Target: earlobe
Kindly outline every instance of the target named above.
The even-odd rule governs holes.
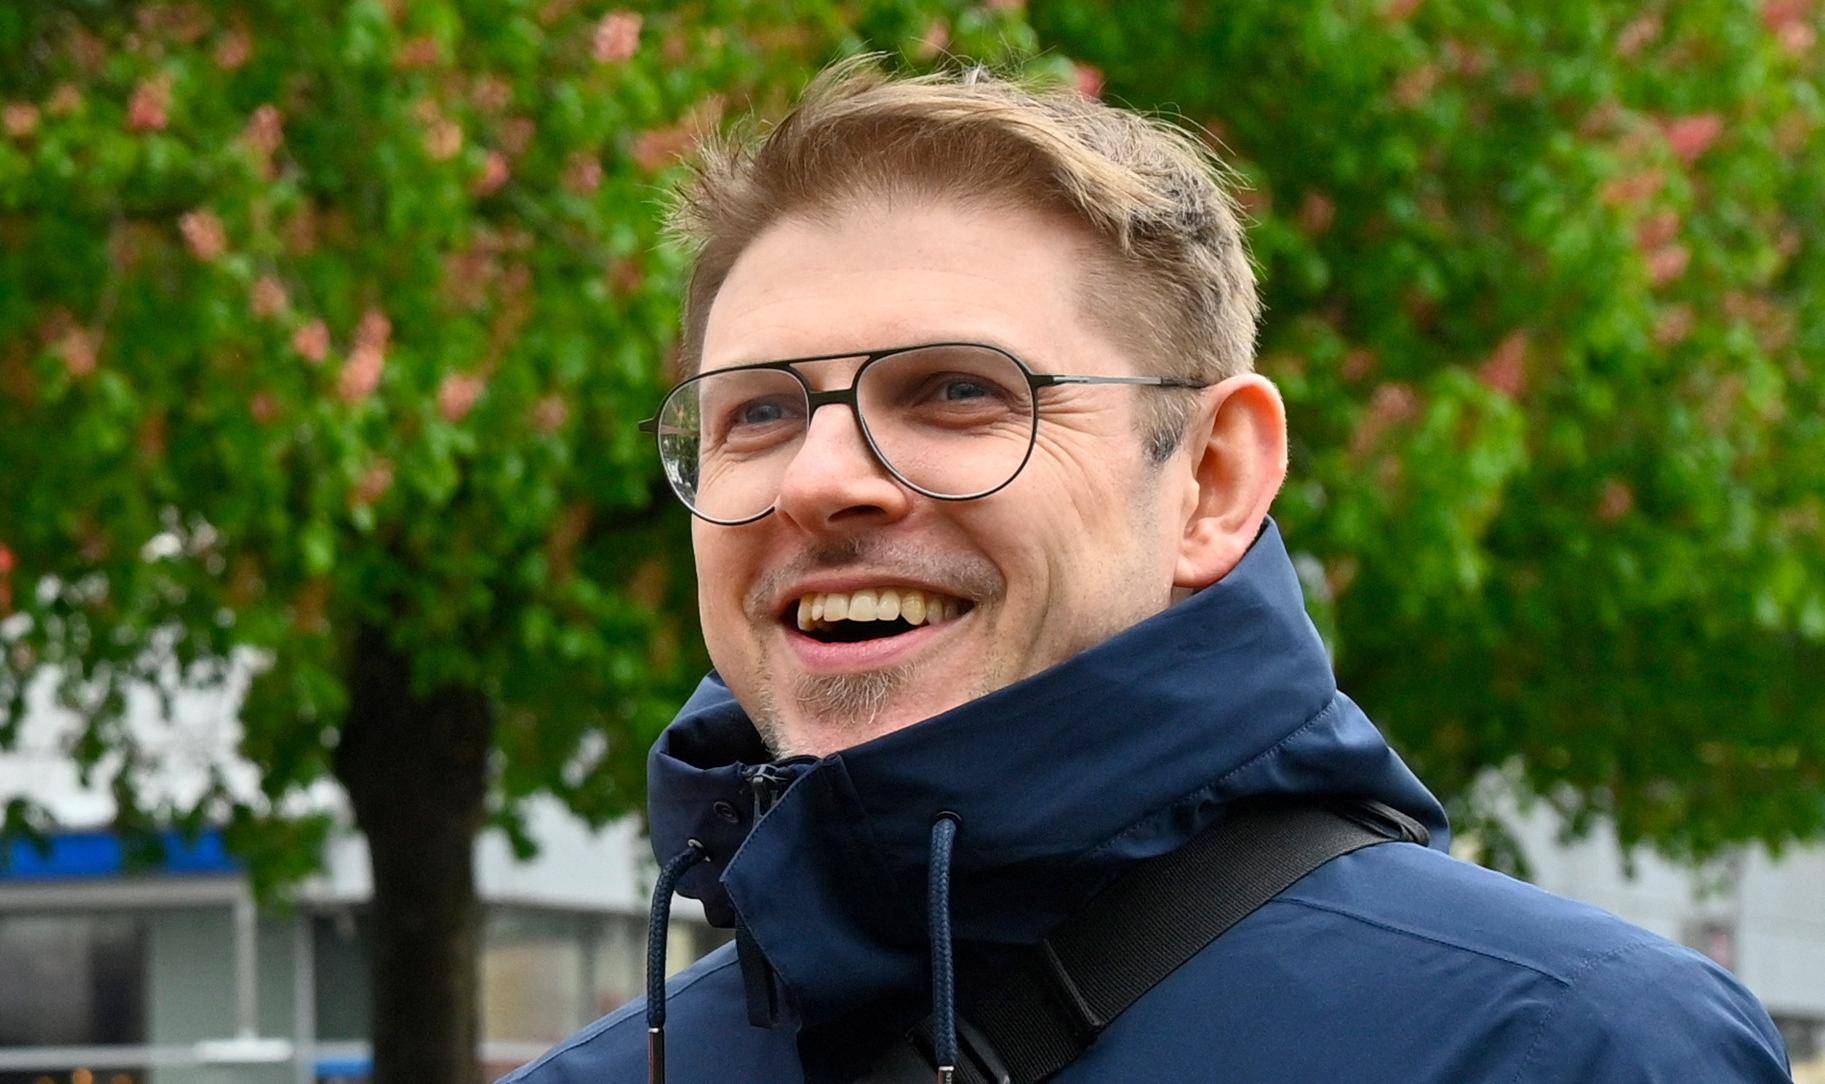
[[[1261,374],[1247,373],[1232,377],[1207,390],[1204,409],[1183,453],[1191,458],[1183,505],[1183,521],[1174,587],[1196,590],[1216,582],[1232,569],[1255,539],[1287,472],[1287,436],[1284,404],[1276,386]]]

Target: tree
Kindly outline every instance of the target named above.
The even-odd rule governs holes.
[[[0,8],[0,676],[0,750],[16,739],[28,684],[43,672],[83,719],[70,753],[117,797],[123,830],[222,822],[265,888],[309,868],[325,822],[287,818],[293,795],[328,775],[341,782],[373,859],[375,1080],[464,1080],[474,1077],[477,911],[470,862],[474,833],[490,822],[514,833],[526,798],[551,793],[595,823],[640,805],[643,752],[701,669],[683,526],[635,424],[657,401],[674,332],[683,256],[656,247],[662,173],[724,111],[778,110],[824,60],[872,41],[904,42],[928,60],[951,32],[980,55],[1027,42],[1016,16],[931,2],[653,5],[645,13],[568,0],[140,4],[68,0]],[[220,682],[241,651],[261,661],[243,708],[241,752],[261,770],[260,794],[239,795],[220,777],[192,804],[143,801],[145,754],[120,719],[125,688]],[[7,807],[7,833],[41,825],[45,812],[18,800]]]
[[[1292,479],[1276,508],[1308,564],[1308,590],[1347,689],[1360,698],[1463,824],[1505,841],[1472,786],[1490,768],[1507,769],[1583,829],[1606,818],[1624,840],[1698,857],[1740,841],[1780,842],[1825,834],[1825,706],[1812,690],[1825,655],[1825,138],[1825,60],[1819,12],[1803,0],[1650,4],[1596,0],[1364,0],[1311,6],[1266,0],[1139,4],[1071,0],[1032,8],[1042,42],[1096,65],[1113,101],[1177,110],[1221,139],[1243,177],[1267,304],[1262,367],[1287,393],[1295,442]]]

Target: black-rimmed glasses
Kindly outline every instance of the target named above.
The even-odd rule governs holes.
[[[642,430],[656,434],[662,464],[673,490],[692,513],[714,524],[737,525],[760,519],[774,510],[786,470],[801,446],[815,410],[833,403],[850,406],[871,453],[892,476],[916,492],[944,501],[985,498],[1012,482],[1031,457],[1039,422],[1038,392],[1059,385],[1107,384],[1196,389],[1208,384],[1169,378],[1035,373],[1010,353],[984,344],[947,342],[772,361],[709,371],[685,380],[669,391],[656,417],[639,423]],[[815,362],[864,358],[849,387],[817,392],[794,366]]]

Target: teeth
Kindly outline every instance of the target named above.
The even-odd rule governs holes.
[[[836,621],[882,621],[903,620],[912,625],[935,624],[956,619],[965,609],[965,603],[957,599],[904,588],[858,589],[852,592],[813,593],[799,598],[796,617],[798,627],[805,631]]]

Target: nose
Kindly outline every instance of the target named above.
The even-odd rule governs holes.
[[[783,475],[774,512],[809,532],[817,533],[888,523],[905,515],[910,509],[911,493],[894,478],[871,452],[852,409],[842,404],[832,404],[816,411],[803,441]]]

